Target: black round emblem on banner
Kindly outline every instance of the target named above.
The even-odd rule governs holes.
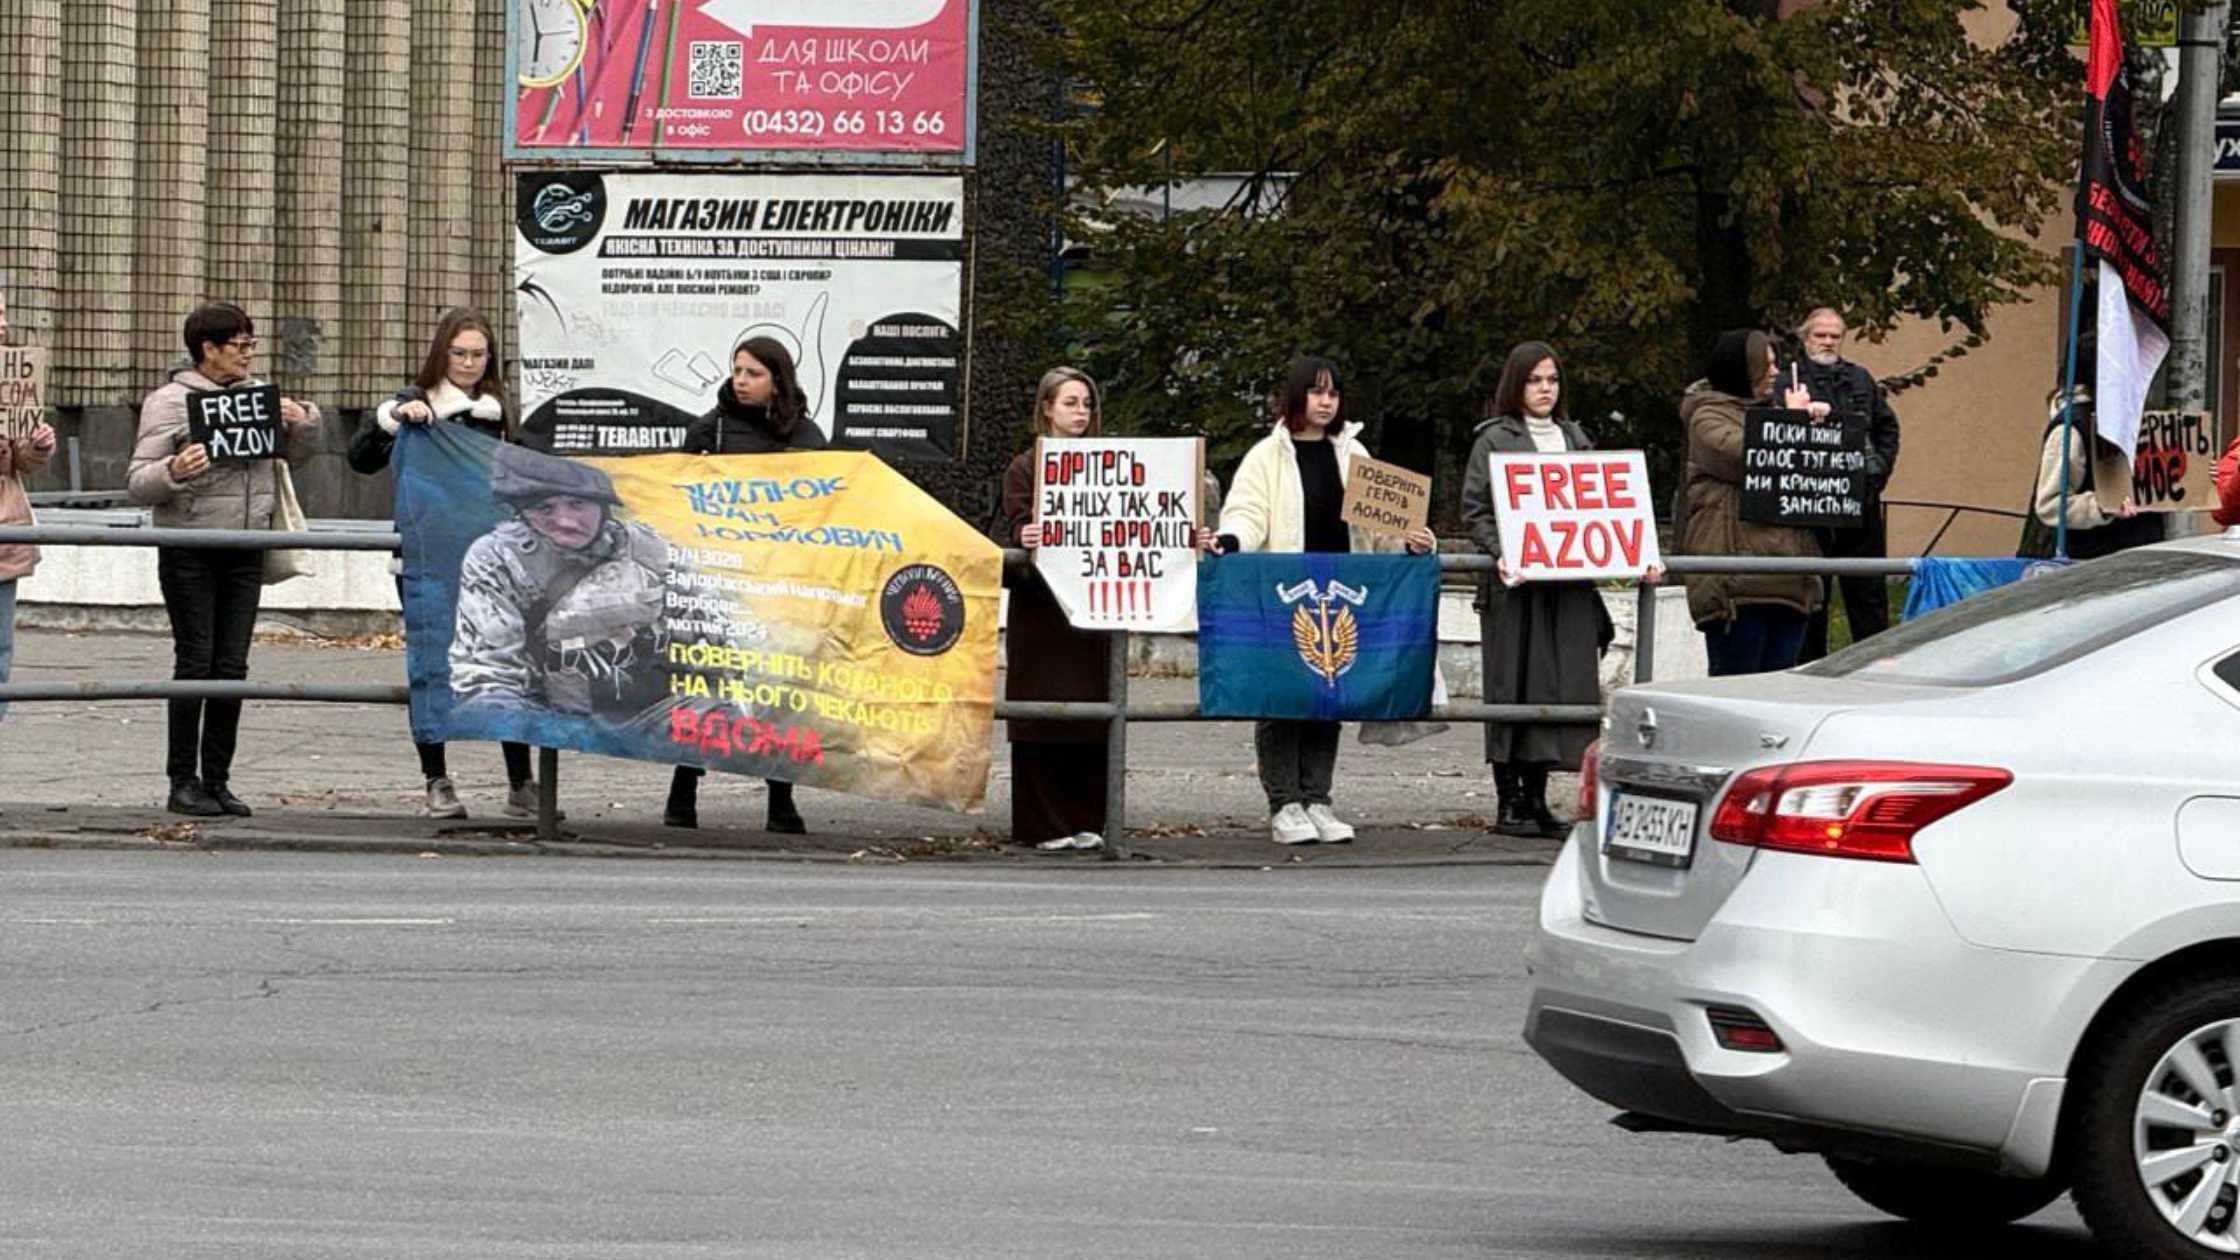
[[[894,645],[913,655],[930,656],[945,653],[956,643],[965,626],[965,608],[961,591],[950,574],[931,564],[912,564],[896,571],[885,583],[880,594],[880,610],[884,627]]]
[[[516,190],[517,226],[521,237],[541,252],[557,255],[574,254],[600,233],[607,205],[603,176],[596,172],[538,172],[521,174]]]

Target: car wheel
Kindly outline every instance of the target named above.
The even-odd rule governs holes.
[[[1828,1155],[1825,1162],[1839,1181],[1864,1202],[1888,1214],[1923,1225],[1965,1229],[2003,1225],[2028,1217],[2051,1203],[2065,1188],[2059,1180],[2003,1177],[1993,1173],[1940,1165],[1882,1161],[1870,1162]]]
[[[2072,1155],[2078,1208],[2098,1238],[2117,1254],[2172,1258],[2240,1254],[2240,1084],[2240,986],[2227,976],[2197,975],[2152,989],[2105,1023],[2107,1030],[2079,1061]]]

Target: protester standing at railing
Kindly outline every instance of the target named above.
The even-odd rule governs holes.
[[[212,464],[209,450],[188,431],[189,391],[221,391],[260,385],[250,371],[259,343],[252,320],[240,307],[224,302],[197,307],[186,319],[182,336],[194,366],[178,370],[143,402],[127,483],[132,501],[150,506],[158,528],[272,530],[285,528],[282,458]],[[175,680],[243,680],[265,577],[267,553],[259,550],[166,546],[158,548],[158,579],[174,635]],[[252,809],[228,787],[241,714],[240,700],[170,700],[166,768],[171,784],[167,807],[172,812],[197,816],[250,815]],[[319,414],[316,406],[290,398],[280,399],[281,451],[286,464],[297,463],[311,451]]]
[[[1526,342],[1511,350],[1492,398],[1486,404],[1467,463],[1461,501],[1463,522],[1480,549],[1496,559],[1497,573],[1478,582],[1483,699],[1489,704],[1599,705],[1599,656],[1615,636],[1611,618],[1594,583],[1586,581],[1521,583],[1503,555],[1491,485],[1489,456],[1498,453],[1557,453],[1592,449],[1593,443],[1577,424],[1559,414],[1561,367],[1554,350],[1543,342]],[[1593,722],[1568,724],[1488,722],[1484,747],[1497,789],[1496,831],[1507,835],[1561,837],[1567,828],[1548,808],[1545,789],[1552,769],[1574,769],[1598,730]]]
[[[1740,518],[1745,408],[1762,404],[1776,375],[1771,338],[1756,330],[1734,330],[1720,334],[1710,353],[1705,378],[1689,386],[1680,403],[1680,415],[1687,428],[1686,514],[1681,550],[1685,555],[1810,559],[1821,555],[1816,538],[1805,529],[1744,521]],[[1686,578],[1691,617],[1705,636],[1712,676],[1784,670],[1797,664],[1810,612],[1822,602],[1821,577],[1811,574],[1701,574]],[[1808,392],[1800,388],[1786,392],[1780,405],[1801,411],[1811,406]]]
[[[1106,779],[1109,762],[1108,724],[1100,720],[1008,719],[1005,727],[1012,750],[1012,842],[1047,852],[1101,849],[1105,844]],[[1005,699],[1012,701],[1104,702],[1109,698],[1110,633],[1075,629],[1046,581],[1030,566],[1010,587],[1006,623]],[[1037,386],[1030,427],[1034,437],[1075,438],[1101,434],[1101,400],[1094,381],[1078,369],[1060,366],[1047,372]],[[1031,444],[1010,463],[1003,475],[1001,507],[1007,544],[1037,549],[1035,445]]]
[[[796,366],[786,346],[768,337],[753,337],[742,342],[733,350],[730,377],[717,385],[715,406],[687,429],[684,451],[712,455],[764,454],[824,449],[827,438],[809,418],[806,395],[798,383]],[[705,769],[681,764],[674,771],[662,822],[673,827],[697,828],[697,789]],[[766,779],[767,797],[766,831],[782,834],[804,834],[807,826],[794,801],[793,786],[789,781]]]
[[[2067,555],[2072,559],[2092,559],[2163,540],[2163,523],[2158,516],[2140,513],[2131,496],[2133,465],[2114,444],[2099,438],[2095,407],[2088,386],[2076,385],[2068,431]],[[2041,446],[2041,460],[2033,496],[2033,514],[2043,530],[2044,554],[2050,555],[2054,529],[2063,512],[2063,424],[2060,388],[2055,388],[2047,397],[2048,422]]]
[[[514,417],[505,393],[495,334],[487,320],[473,309],[453,307],[442,315],[416,378],[375,410],[375,422],[362,428],[347,451],[351,469],[372,476],[388,467],[400,427],[443,421],[460,423],[501,441],[515,440]],[[425,783],[425,816],[439,818],[465,818],[468,813],[447,770],[447,751],[444,742],[414,742]],[[535,817],[539,803],[528,745],[509,741],[501,744],[509,789],[503,812],[514,817]],[[397,582],[401,605],[404,586],[399,568]]]
[[[1309,356],[1292,365],[1278,397],[1278,423],[1246,455],[1231,483],[1213,549],[1223,554],[1245,551],[1331,553],[1381,549],[1374,543],[1357,548],[1341,511],[1350,460],[1370,453],[1346,431],[1339,378],[1331,362]],[[1354,829],[1334,815],[1332,795],[1335,762],[1342,725],[1336,721],[1272,720],[1256,722],[1255,741],[1259,774],[1271,811],[1271,837],[1277,844],[1344,843],[1354,838]],[[1406,550],[1425,554],[1437,545],[1430,529],[1418,527],[1405,537]]]
[[[1887,539],[1882,497],[1895,468],[1900,447],[1899,421],[1880,385],[1865,367],[1841,357],[1840,349],[1848,328],[1840,312],[1823,306],[1810,313],[1796,330],[1805,357],[1789,365],[1785,384],[1806,388],[1811,410],[1863,425],[1868,439],[1866,452],[1867,494],[1864,503],[1864,523],[1858,528],[1833,528],[1817,531],[1823,553],[1829,557],[1886,559]],[[1889,626],[1888,579],[1883,575],[1823,579],[1823,604],[1810,616],[1801,661],[1814,661],[1826,655],[1830,597],[1840,591],[1853,643],[1879,633]]]
[[[46,467],[54,452],[57,438],[51,426],[42,420],[27,433],[0,442],[0,525],[30,526],[34,520],[23,478]],[[34,544],[0,545],[0,685],[10,680],[18,581],[34,572],[40,555]],[[9,344],[5,294],[0,292],[0,345]],[[0,700],[0,716],[6,715],[7,703]]]

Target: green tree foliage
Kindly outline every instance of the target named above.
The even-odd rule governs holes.
[[[1545,338],[1566,357],[1568,408],[1608,443],[1648,446],[1668,487],[1677,450],[1676,401],[1719,329],[1790,324],[1815,304],[1836,305],[1871,336],[1913,316],[1940,321],[1963,354],[1992,309],[2059,275],[2036,234],[2062,230],[2074,166],[2081,73],[2064,40],[2072,16],[2064,0],[2016,1],[2013,18],[1968,0],[1827,0],[1782,19],[1773,0],[1053,0],[1062,31],[1046,49],[1086,104],[1059,123],[1076,189],[1066,227],[1093,255],[1066,297],[1067,333],[1106,388],[1110,415],[1131,432],[1206,432],[1218,458],[1234,458],[1265,423],[1267,392],[1293,354],[1325,350],[1348,368],[1347,407],[1389,457],[1450,473],[1511,343]],[[1110,194],[1223,171],[1252,177],[1228,207],[1166,217],[1112,213]]]

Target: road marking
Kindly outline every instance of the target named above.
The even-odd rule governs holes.
[[[978,923],[1022,922],[1123,922],[1154,920],[1163,917],[1159,914],[1143,912],[1130,913],[997,915],[971,916],[966,921]]]
[[[1150,913],[977,915],[966,912],[949,912],[894,908],[833,909],[763,916],[673,916],[649,917],[646,922],[652,925],[758,925],[763,924],[804,925],[819,919],[873,916],[905,917],[916,920],[944,919],[967,923],[1041,922],[1111,922],[1155,920],[1164,916]]]
[[[257,919],[247,921],[249,925],[331,926],[436,926],[453,924],[455,920],[448,918],[353,918],[331,917],[327,918],[291,918]]]

